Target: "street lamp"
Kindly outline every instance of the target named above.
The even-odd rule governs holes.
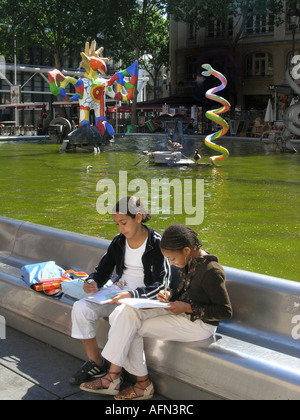
[[[300,12],[299,10],[294,3],[289,9],[288,8],[287,14],[289,25],[289,27],[292,31],[292,57],[290,58],[293,58],[295,54],[295,37],[296,31],[299,25],[300,17]]]

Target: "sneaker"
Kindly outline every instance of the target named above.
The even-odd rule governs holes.
[[[105,376],[107,372],[107,368],[105,360],[103,360],[103,364],[100,366],[96,364],[96,363],[92,361],[88,361],[84,363],[80,370],[77,372],[70,378],[69,383],[72,385],[79,385],[84,382],[88,381],[95,378]]]

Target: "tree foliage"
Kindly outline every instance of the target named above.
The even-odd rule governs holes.
[[[153,1],[140,3],[139,7],[129,14],[126,12],[122,15],[117,16],[115,22],[115,30],[111,32],[108,37],[109,55],[117,60],[121,60],[124,63],[130,63],[138,59],[140,68],[146,69],[154,81],[155,87],[158,74],[163,65],[167,66],[169,62],[169,22],[167,18],[164,14],[164,8],[162,8],[161,2]],[[142,6],[147,6],[144,10]],[[156,95],[155,89],[153,94]]]
[[[61,68],[63,56],[66,49],[71,54],[78,49],[78,45],[84,43],[87,26],[83,16],[85,5],[84,1],[76,0],[69,0],[65,2],[60,0],[26,0],[26,2],[21,2],[18,0],[1,0],[0,5],[1,21],[10,27],[16,37],[17,45],[19,49],[34,45],[45,49],[51,51],[54,57],[57,68]]]
[[[147,42],[145,46],[144,53],[139,60],[140,66],[146,70],[152,78],[154,85],[154,98],[156,99],[157,96],[156,87],[159,73],[163,66],[169,66],[169,24],[168,20],[160,15],[157,15],[157,19],[154,20],[151,26],[153,33],[152,37],[148,37]]]
[[[114,15],[111,21],[110,30],[107,34],[111,53],[115,58],[122,58],[125,50],[128,51],[132,59],[138,59],[150,49],[154,43],[161,40],[158,33],[162,29],[165,34],[163,26],[166,20],[163,16],[166,3],[158,0],[108,0],[114,10]]]
[[[148,54],[154,56],[153,51],[153,46],[158,39],[157,34],[159,18],[163,15],[166,6],[166,2],[157,0],[107,0],[108,5],[113,11],[113,15],[111,21],[109,38],[109,49],[113,57],[120,58],[124,63],[130,57],[134,60],[139,60],[143,55]],[[136,124],[136,115],[137,91],[135,91],[135,95],[132,106],[132,124]],[[156,45],[157,51],[160,45]]]
[[[98,44],[105,47],[105,54],[110,57],[122,60],[125,66],[147,54],[153,58],[152,65],[157,68],[159,59],[166,65],[167,59],[168,34],[166,30],[167,23],[164,15],[166,2],[157,0],[98,0],[94,2],[88,2],[84,0],[27,0],[23,3],[18,0],[0,0],[0,14],[1,18],[0,37],[0,54],[11,57],[12,46],[14,37],[18,49],[35,46],[42,48],[51,52],[55,60],[55,67],[61,70],[63,63],[63,57],[69,55],[80,61],[79,53],[83,50],[85,42],[95,39]]]
[[[1,23],[12,29],[6,39],[11,36],[12,30],[16,36],[18,48],[35,45],[49,50],[53,53],[57,67],[61,68],[62,58],[66,50],[70,54],[79,52],[86,40],[96,39],[100,43],[110,47],[111,52],[117,57],[122,55],[122,51],[126,49],[135,55],[137,60],[147,41],[153,34],[151,26],[161,10],[162,14],[166,3],[156,0],[97,0],[97,2],[88,2],[84,0],[27,0],[23,3],[18,0],[0,0],[0,9]],[[2,26],[1,35],[5,38],[7,31]]]
[[[191,24],[197,29],[207,26],[207,23],[212,17],[220,22],[223,26],[225,30],[225,36],[228,46],[234,47],[244,35],[248,20],[256,16],[264,16],[271,15],[275,25],[282,23],[282,14],[284,11],[284,4],[283,0],[209,0],[186,0],[183,2],[180,0],[168,0],[168,12],[172,15],[175,20],[187,22]],[[234,17],[234,28],[230,27],[229,22],[230,17]]]

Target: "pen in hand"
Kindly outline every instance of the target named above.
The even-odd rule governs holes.
[[[164,278],[164,291],[165,297],[167,297],[168,283],[168,279],[166,275]]]
[[[83,285],[83,289],[86,293],[90,294],[98,291],[98,287],[96,282],[95,281],[91,279],[86,279],[88,280],[85,280]]]
[[[170,291],[160,291],[158,295],[157,294],[157,299],[161,302],[166,303],[170,302],[172,292]]]

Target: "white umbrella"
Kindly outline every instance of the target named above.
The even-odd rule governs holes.
[[[274,122],[274,114],[272,105],[271,100],[272,99],[269,99],[265,115],[264,121],[267,122]]]

